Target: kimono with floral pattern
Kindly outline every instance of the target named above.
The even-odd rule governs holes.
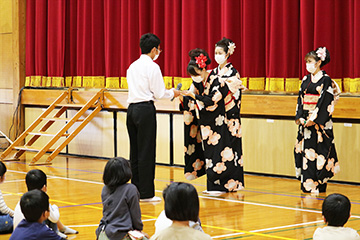
[[[334,143],[333,125],[332,116],[337,96],[338,88],[324,71],[320,71],[314,76],[310,74],[304,77],[299,92],[296,113],[296,120],[303,118],[307,121],[312,120],[316,124],[309,127],[305,127],[300,124],[298,130],[297,138],[294,150],[296,173],[297,178],[301,180],[301,188],[303,192],[315,192],[313,191],[325,192],[328,180],[337,173],[340,169]],[[305,93],[319,96],[314,110],[304,110],[304,97]]]
[[[217,68],[211,71],[205,83],[193,83],[189,90],[194,92],[196,100],[185,95],[179,109],[184,112],[185,152],[185,177],[189,180],[197,178],[205,174],[207,175],[207,191],[236,191],[243,188],[244,184],[243,171],[243,161],[241,139],[241,125],[240,116],[241,90],[243,87],[238,73],[229,62],[220,72]]]

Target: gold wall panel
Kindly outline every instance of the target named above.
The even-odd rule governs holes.
[[[7,136],[9,132],[9,129],[11,125],[13,110],[12,104],[0,104],[0,130],[6,134]]]
[[[0,7],[0,14],[1,18],[0,25],[0,34],[8,33],[12,33],[13,31],[13,23],[12,25],[13,19],[13,13],[12,0],[1,0]]]
[[[266,119],[247,119],[242,118],[242,136],[244,163],[244,170],[250,172],[287,175],[292,176],[295,172],[293,153],[293,149],[296,136],[297,127],[293,121]]]
[[[12,34],[0,34],[0,89],[3,88],[10,89],[8,88],[13,88],[13,74],[14,76],[13,62],[14,58],[13,57],[13,41],[12,43],[13,38]]]
[[[183,114],[174,114],[174,122],[173,120],[174,126],[174,164],[180,165],[184,165],[184,123]]]
[[[170,133],[169,116],[166,114],[161,114],[157,113],[157,128],[156,151],[156,162],[161,163],[170,164]],[[117,138],[118,156],[125,157],[123,158],[129,159],[130,155],[130,149],[129,138],[126,125],[126,112],[117,112],[117,133],[118,137]]]
[[[68,145],[69,153],[76,154],[93,156],[110,157],[114,157],[114,150],[113,117],[113,113],[105,111],[101,111],[92,119]],[[68,110],[68,118],[73,117],[78,111],[72,110]],[[84,118],[89,115],[92,111],[87,111],[82,118]],[[70,128],[69,133],[73,132],[75,125]],[[77,122],[76,125],[80,125],[80,122]]]

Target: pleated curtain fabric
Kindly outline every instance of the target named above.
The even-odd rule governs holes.
[[[203,48],[213,57],[216,42],[224,36],[233,40],[236,45],[235,53],[229,59],[239,72],[245,84],[250,90],[292,92],[298,91],[300,81],[306,73],[304,58],[306,53],[320,46],[327,46],[331,55],[331,62],[324,69],[340,86],[345,92],[360,92],[360,27],[360,1],[352,0],[189,0],[27,0],[26,33],[26,85],[59,87],[63,86],[90,87],[126,88],[126,68],[140,56],[139,41],[141,34],[151,32],[159,36],[163,51],[157,62],[161,67],[167,86],[173,86],[182,81],[188,86],[191,82],[185,71],[189,60],[188,53],[193,48]],[[210,68],[217,67],[214,59]]]

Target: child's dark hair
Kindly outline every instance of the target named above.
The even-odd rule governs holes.
[[[196,72],[196,69],[202,70],[204,68],[200,68],[196,61],[195,57],[201,56],[199,55],[202,54],[207,57],[206,64],[205,68],[204,66],[205,70],[207,67],[211,62],[211,60],[208,54],[205,50],[197,48],[196,49],[190,50],[189,54],[190,60],[187,67],[187,73],[192,76],[196,76],[200,75]]]
[[[350,200],[345,196],[341,194],[335,193],[327,196],[323,202],[322,209],[322,213],[325,219],[329,226],[335,226],[340,227],[345,225],[345,224],[348,220],[350,216],[350,212],[351,206]]]
[[[140,44],[141,52],[142,54],[146,54],[150,53],[153,48],[158,48],[158,47],[160,44],[160,40],[155,34],[149,33],[145,33],[147,34],[142,35],[140,39]]]
[[[44,192],[40,190],[36,189],[35,189],[26,193],[21,197],[20,204],[21,210],[25,218],[28,222],[37,222],[45,211],[49,211],[49,199],[48,195]]]
[[[315,59],[316,62],[320,60],[321,60],[321,64],[320,66],[321,68],[330,62],[330,54],[327,48],[326,49],[326,54],[325,59],[323,62],[317,54],[316,52],[320,49],[320,47],[310,52],[305,55],[305,62],[308,58],[312,58]]]
[[[1,161],[0,162],[0,177],[3,177],[7,170],[7,168],[5,164]]]
[[[26,175],[26,178],[25,178],[28,191],[35,189],[41,190],[43,187],[47,185],[47,177],[45,173],[41,170],[37,169],[32,169],[34,170],[30,170]]]
[[[121,157],[116,157],[118,158],[113,158],[108,161],[105,167],[103,175],[103,180],[104,184],[108,187],[111,193],[113,193],[116,189],[119,186],[126,183],[131,179],[132,175],[131,169],[128,160],[125,159]]]
[[[232,40],[225,37],[224,37],[214,45],[216,46],[214,47],[219,47],[223,48],[224,52],[227,54],[229,49],[228,48],[229,44],[234,42]]]
[[[190,184],[182,182],[173,182],[168,186],[164,189],[163,194],[165,205],[165,213],[168,218],[172,220],[183,221],[188,221],[190,220],[195,222],[198,221],[199,211],[199,201],[197,192],[195,188]]]

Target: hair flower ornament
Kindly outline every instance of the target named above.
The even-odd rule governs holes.
[[[324,48],[319,48],[316,52],[317,56],[322,60],[320,61],[325,61],[326,55],[326,47],[322,47]]]
[[[230,54],[231,56],[234,52],[236,47],[234,42],[230,42],[228,46],[228,51]]]
[[[201,54],[197,57],[195,57],[196,61],[196,63],[201,69],[206,67],[206,65],[207,57],[202,54]]]

